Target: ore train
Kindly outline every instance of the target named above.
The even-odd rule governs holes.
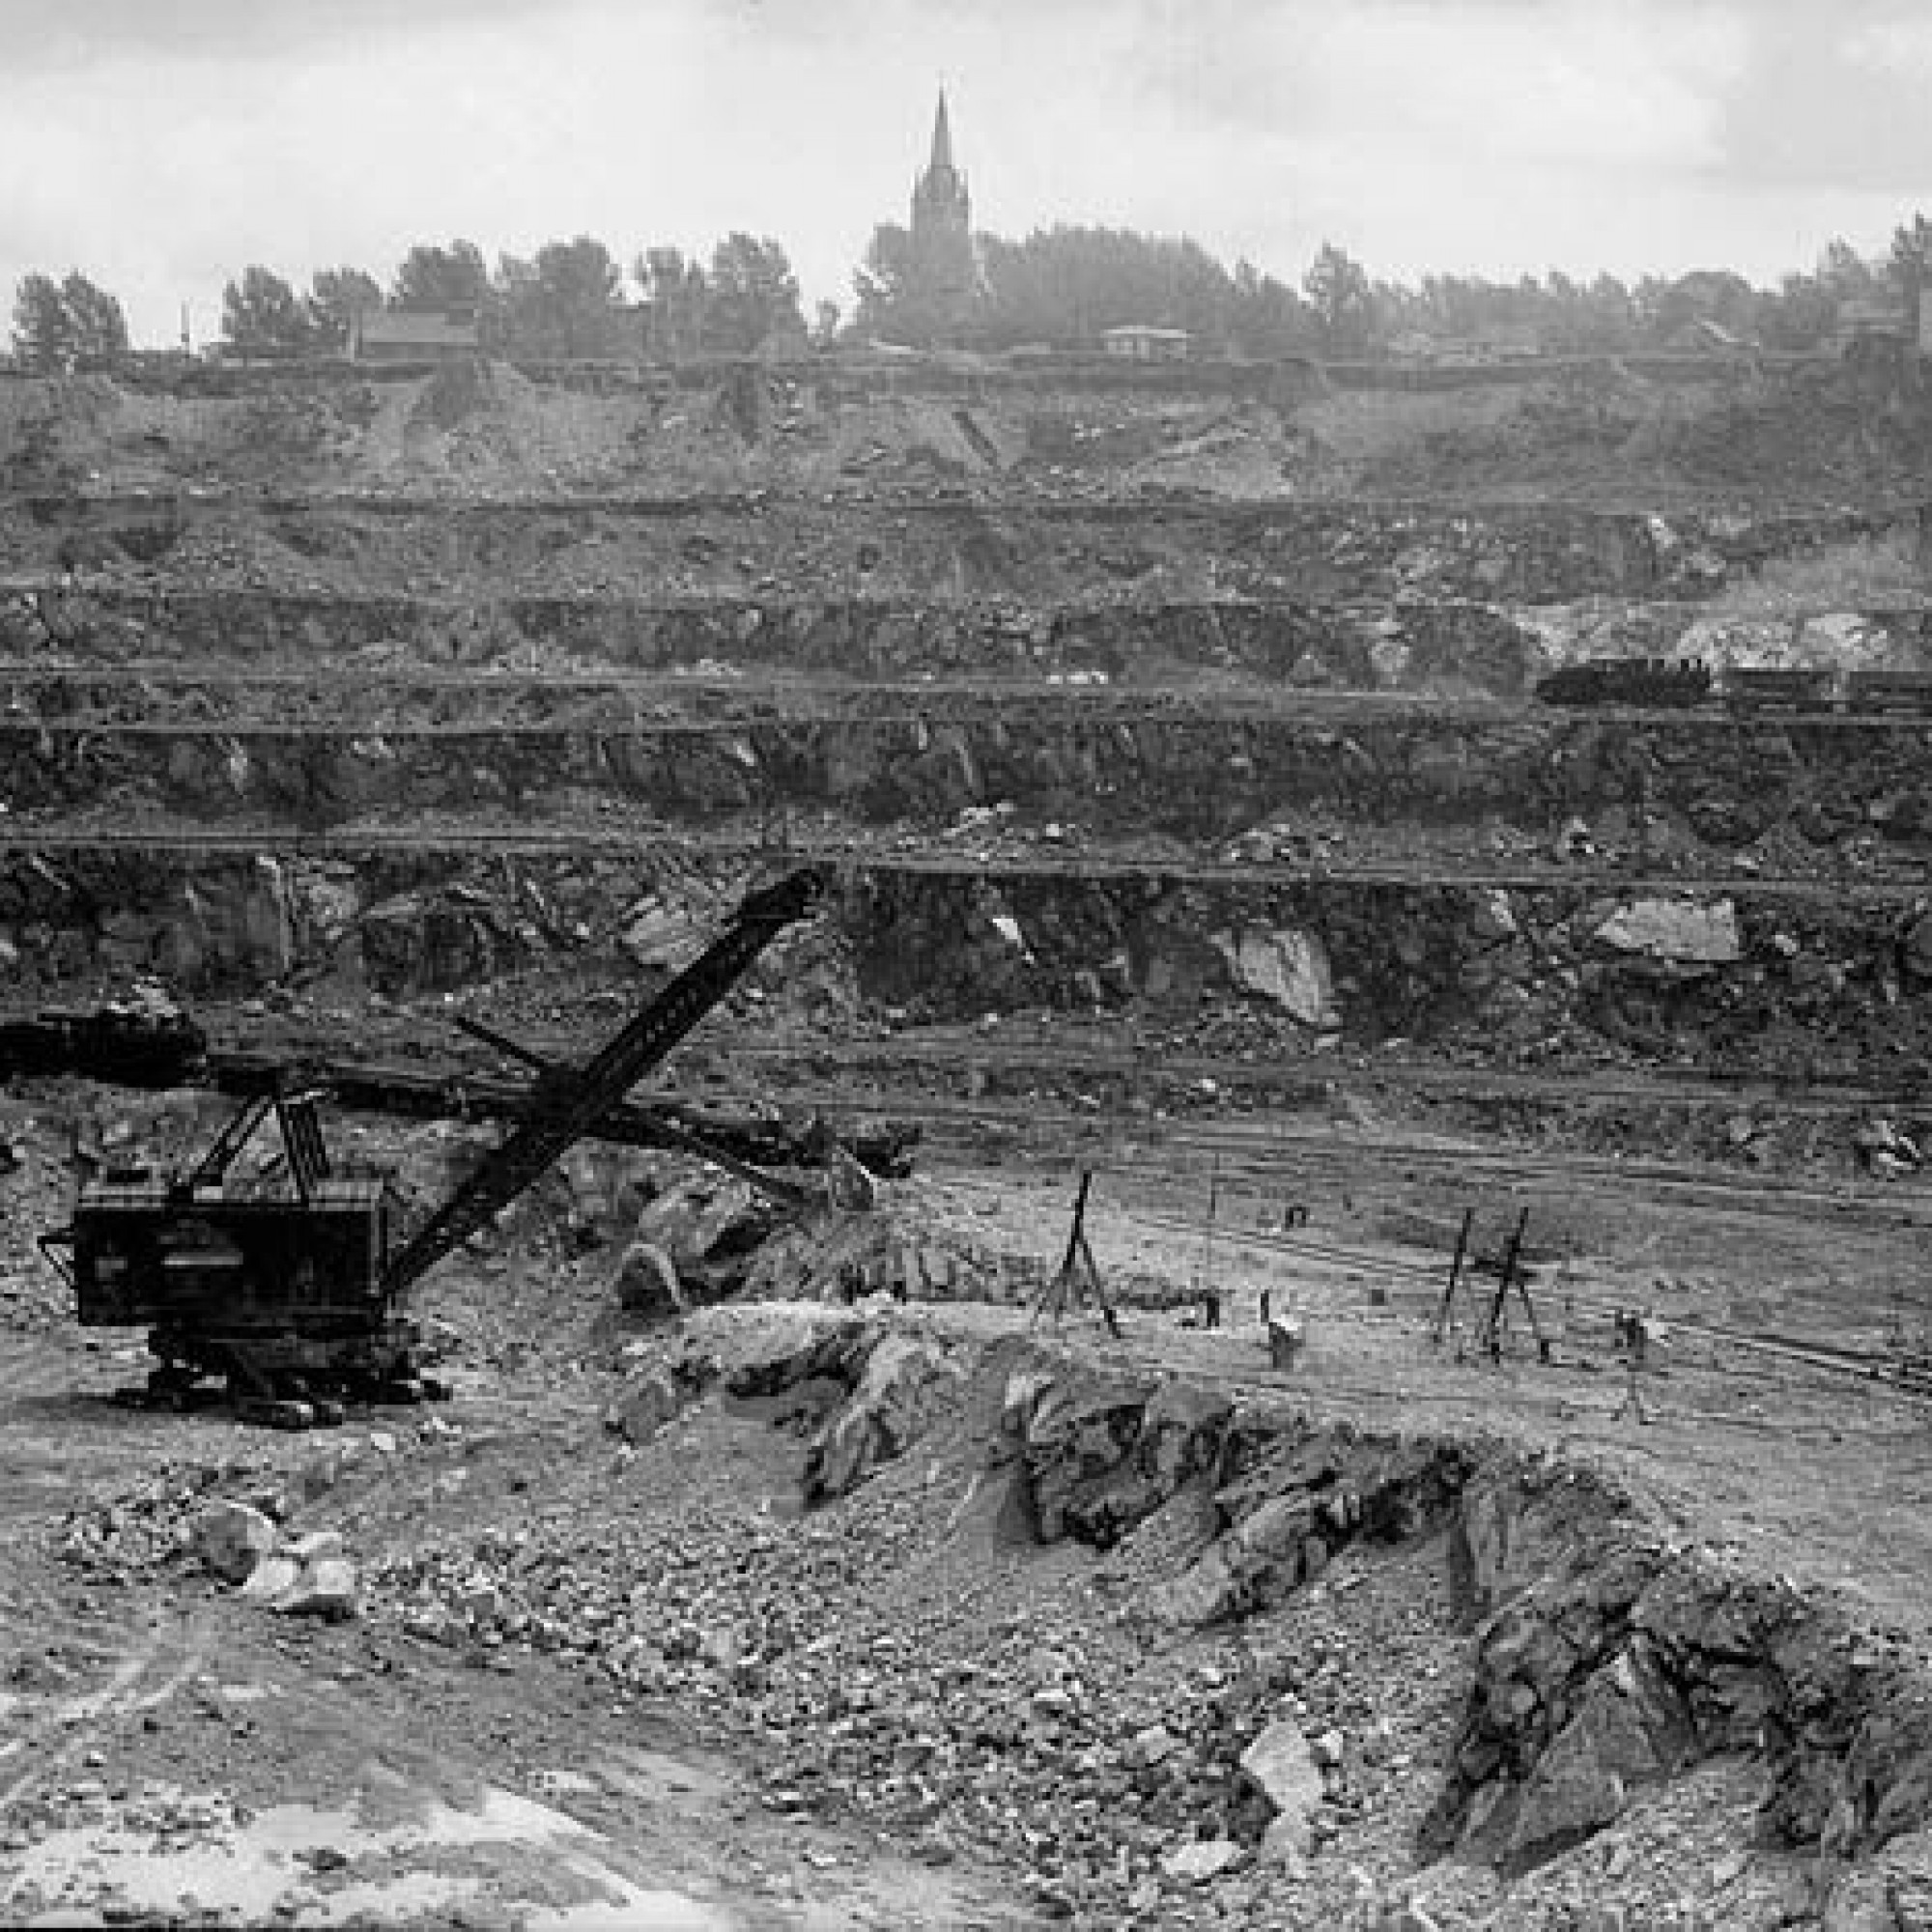
[[[1788,667],[1712,666],[1699,659],[1595,658],[1560,668],[1536,684],[1533,695],[1545,703],[1566,707],[1617,706],[1680,710],[1719,708],[1744,714],[1777,712],[1874,715],[1899,714],[1932,716],[1932,670]]]

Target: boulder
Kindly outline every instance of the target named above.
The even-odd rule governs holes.
[[[246,1504],[222,1499],[210,1505],[195,1521],[192,1534],[192,1551],[207,1570],[234,1585],[245,1582],[261,1562],[274,1552],[280,1534],[266,1514]]]
[[[1901,959],[1905,970],[1915,979],[1921,981],[1932,981],[1932,912],[1917,917],[1906,929],[1900,943]]]
[[[1469,919],[1469,929],[1479,941],[1498,943],[1519,937],[1520,929],[1509,894],[1501,889],[1487,889],[1474,894]]]
[[[1227,1872],[1242,1861],[1245,1856],[1240,1846],[1232,1840],[1223,1838],[1210,1840],[1195,1839],[1177,1847],[1163,1861],[1163,1869],[1170,1877],[1197,1884],[1206,1884]]]
[[[694,1171],[659,1193],[643,1206],[633,1237],[663,1250],[686,1287],[701,1282],[717,1291],[730,1285],[734,1268],[741,1268],[772,1231],[776,1221],[771,1208],[745,1182],[722,1179],[715,1169]]]
[[[1587,1836],[1623,1814],[1633,1786],[1669,1775],[1688,1756],[1691,1730],[1677,1699],[1653,1665],[1626,1651],[1612,1667],[1593,1676],[1578,1707],[1536,1764],[1506,1812],[1508,1828],[1495,1849],[1512,1864],[1522,1865],[1551,1855]]]
[[[1157,1617],[1194,1627],[1235,1618],[1281,1598],[1321,1573],[1336,1550],[1359,1534],[1394,1541],[1420,1533],[1443,1519],[1460,1485],[1463,1469],[1455,1457],[1423,1444],[1350,1443],[1328,1435],[1291,1442],[1217,1494],[1216,1501],[1232,1526],[1188,1571],[1150,1592],[1150,1607]]]
[[[1240,1770],[1267,1800],[1275,1814],[1269,1833],[1276,1846],[1288,1846],[1304,1855],[1313,1847],[1312,1820],[1325,1794],[1324,1781],[1311,1747],[1294,1721],[1281,1719],[1269,1724],[1239,1757]]]
[[[633,960],[640,966],[677,969],[703,951],[710,937],[709,929],[690,912],[652,899],[634,906],[626,916],[619,942]]]
[[[648,1441],[684,1409],[686,1399],[684,1391],[668,1369],[654,1368],[630,1385],[607,1414],[607,1426],[635,1445]]]
[[[1212,934],[1212,943],[1224,958],[1237,986],[1265,998],[1305,1026],[1320,1032],[1338,1031],[1343,1019],[1335,1004],[1333,975],[1326,950],[1319,935],[1296,926],[1270,929],[1249,929]]]
[[[339,1556],[328,1556],[306,1566],[296,1583],[275,1602],[274,1607],[283,1614],[312,1616],[327,1621],[345,1621],[356,1615],[359,1598],[359,1577],[354,1562]]]
[[[674,1316],[686,1312],[690,1305],[673,1263],[662,1247],[649,1240],[636,1239],[625,1249],[611,1282],[618,1305],[628,1312],[656,1316]]]
[[[1743,954],[1735,904],[1728,898],[1709,902],[1652,898],[1630,901],[1616,908],[1595,927],[1595,939],[1615,951],[1686,964],[1718,965],[1736,963]]]
[[[254,1601],[273,1604],[296,1585],[301,1575],[302,1565],[297,1558],[285,1554],[271,1554],[260,1560],[241,1587],[240,1595]]]

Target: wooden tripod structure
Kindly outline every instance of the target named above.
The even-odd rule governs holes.
[[[1043,1316],[1058,1324],[1068,1313],[1090,1300],[1095,1305],[1112,1332],[1118,1333],[1113,1309],[1107,1301],[1097,1266],[1086,1234],[1085,1223],[1093,1178],[1092,1170],[1082,1170],[1071,1225],[1060,1270],[1035,1299],[1030,1326],[1035,1326]]]

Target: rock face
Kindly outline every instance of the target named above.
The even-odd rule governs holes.
[[[786,968],[747,986],[810,1012],[891,1007],[935,1020],[977,1019],[1014,1006],[1139,1010],[1179,1026],[1237,1020],[1292,1052],[1339,1024],[1362,1046],[1394,1037],[1555,1066],[1573,1050],[1598,1061],[1606,1042],[1630,1065],[1700,1061],[1824,1079],[1932,1052],[1932,923],[1918,906],[1740,892],[1719,899],[1611,898],[1585,879],[1495,890],[1324,879],[1191,881],[1015,875],[992,895],[965,864],[959,872],[881,872],[850,888]],[[724,881],[655,878],[648,865],[510,858],[490,866],[447,856],[321,864],[150,855],[137,870],[87,854],[0,865],[0,971],[28,998],[101,970],[165,972],[185,986],[259,987],[297,968],[391,995],[458,986],[522,963],[624,959],[617,924],[627,907],[718,903]],[[1820,845],[1932,833],[1932,785],[1901,757],[1857,796],[1826,797],[1812,781],[1771,787],[1749,771],[1712,776],[1710,736],[1662,749],[1681,787],[1676,810],[1734,837],[1764,833],[1777,809]],[[709,1252],[686,1259],[670,1229],[638,1231],[668,1250],[691,1289],[735,1280],[733,1220],[756,1210],[707,1196],[685,1202],[681,1231]],[[1521,810],[1542,843],[1566,815],[1573,762]],[[1621,769],[1589,726],[1567,726],[1575,764]],[[1030,1092],[1056,1076],[1016,1065],[988,1077]],[[1413,746],[1386,753],[1405,784],[1413,777]],[[1528,779],[1502,753],[1504,796]],[[1026,947],[1002,939],[996,919],[1013,921]],[[697,1226],[715,1208],[726,1225],[713,1238]]]

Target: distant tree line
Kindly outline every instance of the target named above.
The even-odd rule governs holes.
[[[1089,346],[1106,328],[1135,323],[1187,329],[1207,349],[1249,357],[1382,355],[1410,337],[1479,340],[1506,330],[1550,353],[1603,353],[1673,346],[1704,323],[1738,340],[1784,350],[1813,349],[1832,335],[1852,304],[1895,301],[1932,264],[1932,223],[1918,214],[1897,230],[1888,258],[1866,261],[1843,240],[1831,242],[1814,269],[1763,289],[1725,270],[1670,277],[1574,279],[1557,271],[1509,282],[1441,274],[1411,284],[1376,279],[1343,249],[1325,242],[1293,286],[1243,260],[1229,268],[1193,241],[1104,227],[1060,225],[1014,241],[986,234],[977,241],[980,285],[964,324],[951,318],[944,338],[985,349]],[[808,331],[795,274],[780,242],[735,232],[718,242],[707,263],[674,245],[647,245],[625,267],[605,243],[588,236],[544,243],[528,259],[501,253],[493,269],[470,240],[412,246],[385,283],[348,264],[316,271],[303,292],[268,266],[252,263],[223,290],[221,340],[238,356],[289,358],[345,353],[358,313],[384,307],[473,314],[486,352],[529,360],[750,353],[773,342],[929,342],[941,333],[917,286],[909,232],[888,223],[876,228],[855,277],[856,310],[842,330],[838,306],[824,302]],[[67,372],[125,355],[128,332],[119,300],[77,272],[26,274],[16,288],[11,347],[22,367]]]
[[[955,340],[996,351],[1032,343],[1064,347],[1089,344],[1107,327],[1135,323],[1186,329],[1210,348],[1261,358],[1289,355],[1375,357],[1409,337],[1468,341],[1508,332],[1553,353],[1604,353],[1673,346],[1703,322],[1741,341],[1790,351],[1815,348],[1833,334],[1850,304],[1897,301],[1909,277],[1922,274],[1932,254],[1932,223],[1917,215],[1897,231],[1889,257],[1867,262],[1843,241],[1831,242],[1812,272],[1788,274],[1774,288],[1758,288],[1729,270],[1698,270],[1674,278],[1648,276],[1632,283],[1605,274],[1584,282],[1557,272],[1504,283],[1471,276],[1427,276],[1414,285],[1376,279],[1344,250],[1324,242],[1294,287],[1241,261],[1231,270],[1193,242],[1107,228],[1060,226],[1013,242],[988,235],[977,240],[981,285],[969,321],[950,331]],[[901,225],[877,227],[855,277],[857,335],[916,343],[935,334],[913,271],[911,237]]]
[[[316,271],[304,292],[267,265],[251,264],[224,288],[219,334],[228,351],[245,357],[287,358],[342,354],[349,348],[357,313],[387,307],[462,313],[476,318],[481,345],[494,354],[528,359],[572,358],[644,351],[649,355],[746,354],[774,339],[806,338],[798,284],[783,247],[776,241],[734,232],[718,242],[707,264],[674,246],[647,246],[632,264],[633,292],[621,264],[604,243],[586,236],[547,243],[526,259],[503,253],[492,270],[476,243],[464,240],[412,246],[385,285],[365,270],[347,265]],[[77,272],[59,282],[41,272],[23,277],[15,297],[12,349],[21,365],[40,372],[66,372],[128,351],[128,331],[119,302]],[[821,333],[837,327],[837,312],[820,318]]]
[[[589,236],[546,243],[527,258],[501,253],[493,271],[473,241],[416,244],[406,255],[384,289],[367,272],[347,267],[319,272],[305,297],[267,267],[251,266],[224,291],[222,336],[238,355],[273,356],[340,353],[347,348],[355,312],[383,307],[462,313],[476,318],[481,345],[493,353],[525,359],[583,358],[642,350],[651,355],[748,353],[773,337],[805,336],[798,285],[784,250],[778,242],[734,232],[717,243],[708,266],[671,246],[648,246],[634,261],[635,296],[627,285],[625,270],[606,244]]]

